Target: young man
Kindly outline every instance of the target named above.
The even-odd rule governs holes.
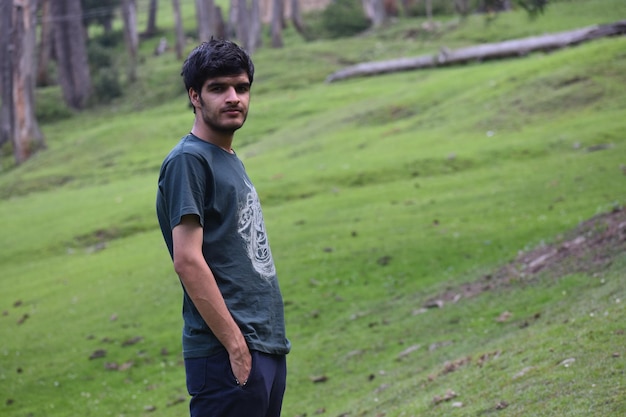
[[[200,45],[190,53],[182,68],[182,75],[196,119],[190,133],[183,137],[164,160],[159,176],[157,198],[157,217],[176,272],[183,286],[183,350],[192,417],[279,417],[285,388],[286,372],[286,356],[291,347],[285,333],[283,304],[257,194],[232,146],[235,131],[243,125],[247,117],[254,66],[246,52],[231,41],[211,40]]]

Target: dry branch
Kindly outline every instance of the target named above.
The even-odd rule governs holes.
[[[626,34],[626,19],[611,24],[603,25],[597,25],[575,30],[500,42],[479,45],[453,50],[442,48],[438,54],[362,63],[347,67],[335,72],[326,78],[327,83],[354,77],[374,75],[387,73],[452,65],[461,64],[473,61],[480,61],[510,57],[523,56],[535,51],[549,51],[559,49],[604,37]]]

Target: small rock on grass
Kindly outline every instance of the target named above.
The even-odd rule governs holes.
[[[98,349],[94,351],[89,357],[90,360],[100,358],[105,357],[107,352],[105,349]]]

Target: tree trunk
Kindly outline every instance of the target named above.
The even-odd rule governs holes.
[[[467,62],[523,56],[534,51],[549,51],[559,49],[604,37],[626,34],[626,19],[612,24],[588,27],[571,31],[557,33],[495,43],[472,46],[455,50],[442,49],[438,55],[427,55],[410,58],[403,58],[392,60],[363,63],[347,67],[332,74],[327,78],[327,82],[331,82],[354,77],[371,75],[467,63]]]
[[[454,6],[457,13],[458,13],[463,17],[465,17],[469,15],[469,0],[454,0]]]
[[[380,27],[386,21],[387,17],[384,5],[383,0],[362,0],[363,9],[365,14],[369,19],[374,27]]]
[[[387,15],[385,7],[383,0],[372,0],[374,11],[374,16],[373,23],[374,27],[379,27],[383,25],[387,20]]]
[[[199,41],[204,42],[209,41],[214,34],[213,16],[214,14],[215,5],[213,0],[195,0],[196,8],[197,26]]]
[[[362,0],[362,5],[364,14],[370,21],[373,20],[374,14],[373,5],[371,0]]]
[[[214,0],[196,0],[196,11],[198,31],[199,40],[202,42],[208,41],[212,38],[222,39],[227,38],[226,29],[221,8],[215,4]]]
[[[233,13],[236,24],[236,36],[239,42],[244,49],[248,49],[249,30],[250,30],[249,24],[249,20],[248,9],[246,0],[236,0],[236,7]]]
[[[283,43],[282,34],[284,19],[284,9],[283,0],[272,0],[272,8],[271,31],[271,39],[272,47],[277,48],[283,48]]]
[[[299,34],[304,34],[304,26],[302,21],[300,8],[300,4],[299,0],[290,0],[291,12],[291,20],[294,27]]]
[[[219,39],[228,39],[227,28],[223,15],[221,7],[216,5],[214,8],[214,17],[213,15],[214,29],[215,37]]]
[[[158,7],[158,0],[150,0],[148,12],[148,16],[146,28],[144,35],[147,39],[156,35],[158,31],[157,27],[156,22]]]
[[[185,36],[183,28],[181,15],[180,8],[180,0],[172,0],[173,10],[174,14],[175,28],[176,37],[175,46],[176,55],[179,60],[183,58],[183,52],[185,44]]]
[[[122,0],[122,15],[124,23],[124,35],[125,41],[129,55],[128,75],[128,79],[131,83],[136,81],[137,77],[136,73],[137,69],[138,47],[139,43],[137,27],[136,5],[135,0]]]
[[[80,0],[53,0],[51,4],[51,11],[54,27],[54,49],[57,62],[57,69],[59,81],[63,92],[64,99],[67,105],[75,109],[81,109],[85,107],[92,92],[92,86],[87,56],[85,32],[82,21],[82,9]]]
[[[250,29],[249,33],[248,46],[247,50],[250,55],[254,53],[254,51],[262,45],[262,41],[261,37],[262,33],[262,27],[260,5],[260,0],[251,0],[251,4],[249,17]]]
[[[50,0],[40,0],[42,12],[40,34],[40,41],[38,50],[37,73],[37,86],[47,86],[51,84],[48,68],[53,51],[53,37],[52,24],[50,12]]]
[[[236,9],[232,18],[236,19],[236,36],[242,47],[251,55],[253,54],[257,47],[261,46],[261,23],[259,1],[257,0],[252,0],[249,6],[247,0],[237,0],[236,5]]]
[[[44,138],[39,128],[35,115],[35,102],[34,98],[35,80],[36,31],[37,27],[37,0],[19,0],[14,3],[13,16],[14,25],[13,60],[13,91],[14,117],[13,150],[16,163],[21,164],[39,150],[45,148]]]
[[[9,141],[13,141],[14,121],[13,90],[13,63],[12,55],[13,47],[12,24],[13,0],[0,0],[0,92],[1,96],[0,109],[0,147]]]
[[[228,19],[226,28],[229,38],[233,38],[238,39],[238,16],[237,12],[239,5],[239,0],[230,0],[230,5],[228,15]]]

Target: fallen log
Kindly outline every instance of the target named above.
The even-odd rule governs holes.
[[[387,73],[461,64],[473,61],[481,61],[521,56],[537,51],[550,51],[567,47],[600,38],[626,34],[626,19],[611,24],[603,25],[597,25],[575,30],[487,44],[478,45],[452,50],[443,47],[438,54],[410,57],[381,61],[367,62],[349,66],[335,72],[327,77],[326,82],[332,82],[354,77],[375,75]]]

